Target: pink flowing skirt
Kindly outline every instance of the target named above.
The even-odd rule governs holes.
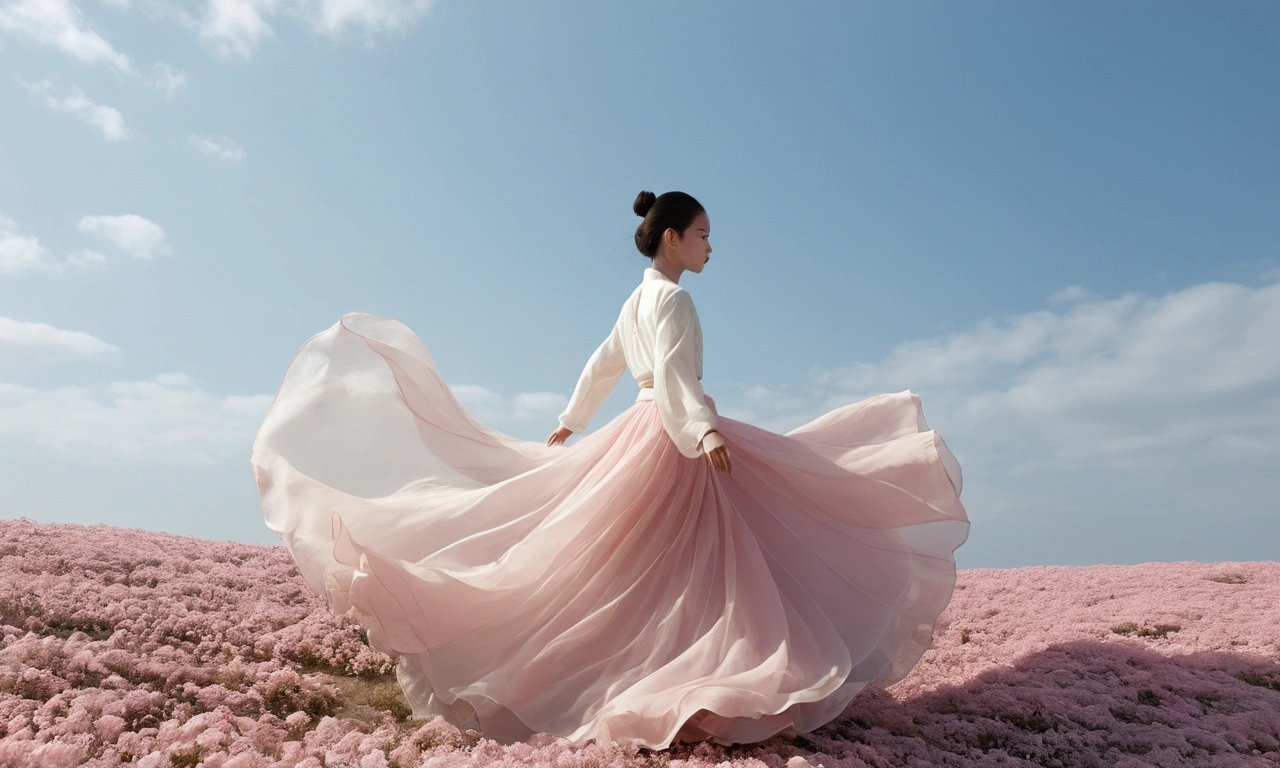
[[[954,551],[969,535],[957,462],[924,420],[918,396],[908,390],[846,404],[782,436],[721,415],[720,430],[732,454],[732,474],[717,473],[705,459],[681,456],[665,431],[652,399],[641,399],[593,432],[560,447],[509,437],[471,416],[445,384],[423,343],[401,322],[355,312],[306,342],[293,360],[254,444],[251,458],[267,522],[291,551],[307,583],[338,612],[357,610],[373,647],[397,659],[397,677],[417,717],[439,716],[507,743],[542,731],[574,741],[630,740],[657,750],[678,741],[710,739],[723,744],[761,741],[788,727],[808,732],[836,718],[861,689],[902,680],[931,644],[933,624],[950,599],[955,581]]]

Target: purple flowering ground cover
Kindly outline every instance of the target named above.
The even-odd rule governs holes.
[[[285,548],[213,541],[104,526],[52,525],[21,519],[0,522],[0,766],[143,766],[157,768],[304,766],[467,768],[759,768],[947,766],[1280,766],[1280,563],[1149,563],[1135,566],[1041,567],[961,570],[952,602],[935,627],[935,643],[908,677],[887,690],[866,689],[835,722],[809,734],[782,734],[766,742],[727,748],[705,743],[655,751],[610,744],[573,748],[551,735],[507,746],[437,721],[414,721],[392,675],[392,660],[370,649],[356,620],[331,615],[322,599],[308,592]]]

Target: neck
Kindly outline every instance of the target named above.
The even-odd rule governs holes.
[[[664,255],[660,254],[652,259],[652,268],[660,272],[674,282],[678,283],[680,275],[684,272],[684,268],[677,265],[670,261]]]

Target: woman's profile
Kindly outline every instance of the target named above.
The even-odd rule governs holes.
[[[589,357],[556,429],[544,443],[509,437],[469,414],[440,375],[426,347],[406,326],[388,318],[352,312],[306,342],[293,359],[255,441],[251,458],[267,524],[287,545],[308,584],[339,613],[355,608],[373,647],[397,659],[397,676],[416,717],[440,716],[499,741],[521,740],[541,731],[571,740],[629,740],[653,749],[705,738],[724,744],[762,741],[788,728],[808,732],[834,720],[866,685],[884,687],[904,678],[931,644],[934,622],[950,600],[955,581],[954,552],[969,535],[958,462],[924,419],[919,397],[907,389],[840,406],[782,435],[721,415],[702,387],[702,331],[693,298],[679,282],[685,272],[701,273],[711,254],[709,214],[697,200],[683,192],[641,193],[634,203],[637,248],[648,261],[605,339]],[[636,382],[636,401],[619,415],[568,445],[566,438],[585,429],[627,370]]]

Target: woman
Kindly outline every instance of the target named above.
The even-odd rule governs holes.
[[[405,326],[386,318],[352,313],[306,343],[292,362],[255,442],[251,457],[267,522],[291,551],[307,582],[337,612],[356,609],[373,647],[397,658],[397,677],[417,717],[441,716],[503,742],[549,732],[573,741],[628,740],[658,750],[678,741],[708,739],[724,744],[761,741],[787,728],[808,732],[836,718],[862,688],[902,680],[931,643],[933,623],[950,599],[955,579],[954,550],[966,540],[970,523],[960,502],[960,468],[940,437],[926,426],[918,397],[906,389],[843,406],[781,436],[720,415],[701,388],[702,338],[694,303],[678,281],[685,271],[701,272],[711,253],[708,215],[695,199],[681,192],[639,194],[637,248],[652,261],[605,341],[589,359],[557,428],[545,445],[506,436],[469,415],[440,376],[424,346]],[[583,430],[628,367],[640,388],[634,405],[569,448],[559,444]]]

